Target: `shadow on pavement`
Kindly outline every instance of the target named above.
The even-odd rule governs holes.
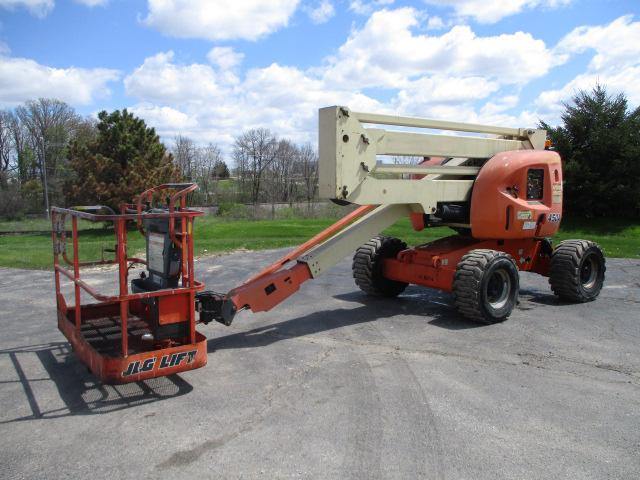
[[[27,420],[60,418],[66,416],[108,413],[179,396],[189,393],[194,387],[177,375],[118,385],[104,385],[88,371],[86,367],[75,358],[68,343],[63,342],[0,350],[0,355],[7,355],[18,378],[0,382],[0,390],[4,385],[20,383],[32,415],[0,421],[1,424]],[[54,382],[60,399],[51,397],[43,404],[34,393],[34,389],[39,389],[40,382]],[[29,357],[34,355],[48,375],[37,375],[43,370]],[[55,405],[47,406],[47,402],[55,402]]]
[[[260,347],[269,345],[279,341],[337,329],[344,327],[375,321],[400,315],[416,315],[423,316],[426,322],[437,327],[453,330],[459,330],[484,327],[488,326],[468,320],[458,314],[451,303],[450,295],[410,286],[402,296],[394,299],[369,297],[360,291],[333,296],[338,300],[361,304],[354,308],[342,308],[314,312],[304,316],[238,333],[212,339],[208,341],[208,351],[212,352],[216,350]]]
[[[527,302],[540,305],[553,306],[562,306],[575,305],[574,302],[565,301],[557,297],[551,292],[547,293],[536,290],[524,289],[521,288],[519,294],[519,300],[521,304]]]

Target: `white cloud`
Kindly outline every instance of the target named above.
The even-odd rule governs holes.
[[[299,0],[218,0],[214,2],[207,0],[148,0],[149,13],[144,21],[147,25],[157,29],[163,33],[171,36],[185,38],[201,38],[211,40],[242,39],[255,40],[286,26],[297,7]]]
[[[429,16],[427,22],[427,29],[432,30],[438,30],[446,28],[448,25],[441,17],[437,16]]]
[[[317,24],[321,24],[326,22],[335,15],[335,9],[332,3],[328,0],[321,0],[319,4],[314,8],[308,8],[307,11],[308,14],[313,23]]]
[[[207,59],[213,64],[224,70],[229,70],[238,66],[242,61],[244,57],[244,54],[240,52],[236,52],[232,47],[214,47],[207,53]]]
[[[369,15],[375,10],[381,7],[389,6],[394,3],[394,0],[351,0],[349,5],[349,9],[355,13],[361,15]]]
[[[632,16],[622,16],[606,25],[578,27],[561,39],[555,49],[557,56],[570,56],[591,51],[596,52],[589,63],[586,71],[578,75],[560,88],[542,92],[537,101],[538,107],[543,111],[557,114],[562,108],[562,102],[567,101],[580,90],[590,90],[598,83],[602,84],[612,93],[624,92],[632,105],[640,105],[640,22],[634,22]]]
[[[464,0],[422,0],[427,4],[452,7],[456,15],[462,17],[469,17],[481,23],[494,23],[508,16],[516,14],[526,9],[543,8],[555,8],[567,5],[574,0]]]
[[[77,3],[79,3],[89,7],[104,6],[110,1],[108,0],[73,0]]]
[[[49,14],[54,7],[54,0],[0,0],[0,8],[4,8],[9,10],[13,10],[17,8],[26,8],[31,14],[40,18],[43,18]]]
[[[329,81],[356,88],[373,87],[402,88],[407,82],[408,78],[434,74],[460,77],[471,76],[481,76],[503,84],[522,84],[547,73],[557,60],[542,40],[536,39],[529,33],[520,32],[491,36],[477,36],[467,25],[459,25],[439,36],[414,34],[413,29],[420,26],[419,15],[413,8],[402,8],[391,11],[383,10],[373,13],[362,29],[353,31],[346,42],[339,49],[337,55],[329,59],[329,66],[325,72],[325,78]]]
[[[482,77],[464,77],[460,78],[435,75],[430,77],[424,77],[412,82],[405,88],[399,91],[394,101],[394,105],[397,111],[405,112],[409,114],[416,115],[437,105],[451,104],[456,105],[473,102],[487,97],[499,90],[498,82],[488,80]]]
[[[165,106],[159,106],[148,103],[140,103],[128,109],[137,116],[144,118],[150,126],[163,125],[170,125],[179,132],[191,129],[196,127],[195,119],[177,109]]]
[[[530,80],[544,75],[555,62],[552,53],[541,40],[522,32],[491,36],[478,36],[467,26],[457,26],[438,35],[417,34],[414,30],[424,26],[428,19],[409,7],[392,11],[382,10],[373,14],[362,28],[353,31],[334,56],[326,58],[321,65],[306,70],[276,63],[241,73],[236,67],[242,55],[229,47],[214,47],[207,56],[210,64],[179,64],[172,51],[162,52],[148,58],[124,80],[126,92],[138,102],[132,108],[156,127],[161,135],[168,138],[180,132],[200,142],[217,141],[228,149],[236,135],[248,128],[265,127],[296,141],[314,141],[317,128],[317,109],[326,105],[344,104],[356,110],[416,115],[455,120],[525,126],[535,124],[535,114],[526,112],[516,116],[510,113],[519,103],[517,92]],[[384,101],[377,100],[366,94],[369,87],[388,89],[391,96]]]
[[[124,79],[125,90],[128,95],[152,102],[171,102],[180,103],[184,101],[190,101],[206,99],[212,100],[223,96],[224,92],[221,86],[222,79],[211,66],[202,64],[180,65],[173,63],[174,51],[168,51],[146,58],[142,65]]]
[[[0,56],[0,104],[4,106],[14,106],[27,100],[42,97],[52,97],[60,99],[74,105],[88,105],[92,103],[98,98],[104,98],[110,94],[108,84],[119,79],[121,75],[116,70],[101,68],[89,69],[72,67],[66,68],[55,68],[42,65],[30,59]]]
[[[201,64],[181,65],[175,62],[173,52],[164,52],[145,59],[144,63],[124,79],[127,95],[134,97],[139,101],[131,109],[146,119],[165,137],[171,137],[180,132],[202,142],[216,141],[229,147],[235,136],[245,129],[266,126],[281,135],[300,141],[311,141],[315,137],[317,108],[332,104],[343,103],[357,108],[380,111],[383,105],[361,93],[333,88],[299,69],[275,64],[249,70],[241,81],[235,77],[231,78],[209,65]]]
[[[0,56],[7,56],[9,55],[11,51],[10,48],[5,42],[1,41],[0,42]]]
[[[561,39],[556,48],[557,52],[561,54],[578,54],[590,50],[596,51],[590,63],[589,68],[594,71],[601,71],[609,69],[618,69],[622,67],[634,65],[640,63],[640,22],[633,22],[633,15],[626,15],[619,18],[604,26],[582,26],[575,29]]]
[[[640,105],[640,85],[637,84],[640,77],[640,65],[636,66],[623,68],[618,71],[612,71],[604,73],[587,72],[579,75],[559,89],[545,91],[540,94],[536,103],[541,112],[554,114],[563,109],[562,102],[569,101],[579,90],[590,91],[598,84],[605,86],[610,94],[624,93],[631,104],[636,106]]]

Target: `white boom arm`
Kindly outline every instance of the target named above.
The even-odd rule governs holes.
[[[419,167],[407,165],[379,165],[377,155],[391,155],[424,157],[437,156],[470,159],[487,159],[500,152],[527,149],[543,149],[546,137],[545,130],[510,128],[354,112],[345,107],[335,106],[319,109],[319,188],[321,197],[338,199],[361,205],[382,205],[399,204],[410,205],[412,210],[427,213],[434,212],[438,202],[468,201],[474,178],[480,167],[463,166],[460,161],[437,167]],[[364,124],[371,124],[487,134],[495,137],[445,135],[441,134],[405,132],[375,128],[365,128]],[[408,181],[402,178],[402,174],[429,174],[422,179]]]

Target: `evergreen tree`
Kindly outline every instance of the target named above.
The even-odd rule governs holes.
[[[230,174],[229,169],[226,163],[222,160],[216,160],[213,169],[213,177],[217,179],[225,179],[229,178]]]
[[[581,91],[574,96],[571,103],[565,105],[565,111],[561,117],[563,125],[555,128],[541,122],[541,127],[546,128],[553,143],[563,159],[564,173],[564,206],[566,211],[589,217],[616,216],[637,217],[640,213],[640,108],[630,112],[625,95],[610,96],[602,85],[597,85],[591,92]]]
[[[69,151],[69,164],[75,178],[65,184],[65,193],[68,202],[78,204],[90,204],[94,203],[107,205],[117,210],[122,202],[131,202],[135,196],[150,187],[179,179],[179,175],[170,155],[153,128],[148,128],[143,120],[136,117],[125,109],[121,111],[117,110],[111,113],[103,111],[98,114],[97,136],[77,139],[71,144]]]

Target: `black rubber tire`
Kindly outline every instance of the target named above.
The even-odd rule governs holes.
[[[551,258],[549,282],[553,293],[564,300],[582,303],[594,300],[599,294],[604,283],[606,267],[604,254],[597,243],[585,240],[566,240],[561,242],[553,252]]]
[[[519,289],[519,276],[516,264],[512,257],[506,253],[487,249],[475,249],[463,256],[457,267],[453,284],[454,303],[459,312],[467,318],[487,324],[491,324],[501,322],[508,318],[517,302]]]
[[[353,259],[352,270],[356,285],[363,291],[369,295],[385,297],[395,297],[404,291],[408,284],[406,283],[385,278],[382,273],[382,260],[385,258],[395,258],[399,252],[406,249],[407,245],[398,238],[382,236],[376,236],[360,247],[356,252]]]

